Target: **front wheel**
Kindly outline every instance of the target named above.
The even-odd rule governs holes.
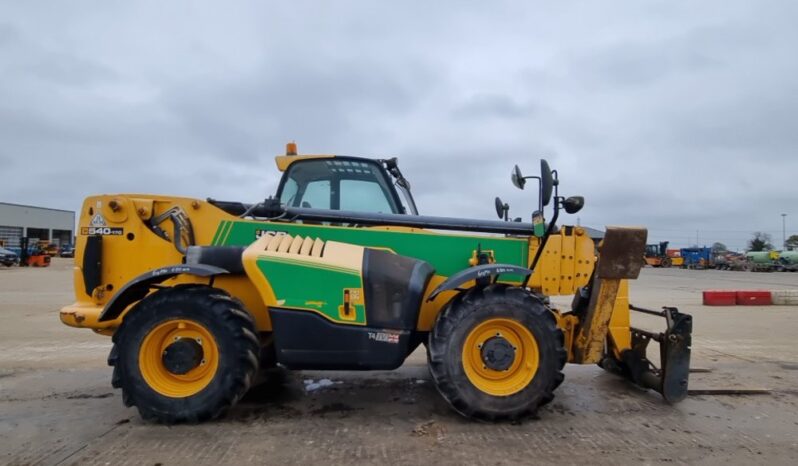
[[[179,286],[158,291],[145,298],[129,312],[113,339],[114,345],[108,361],[114,368],[112,383],[115,388],[122,388],[123,402],[128,406],[136,406],[144,419],[169,424],[181,422],[199,422],[215,418],[237,402],[248,389],[257,370],[259,345],[252,319],[239,302],[220,290],[205,286]]]
[[[563,379],[562,369],[567,357],[563,342],[563,335],[549,309],[535,296],[521,288],[495,285],[483,289],[471,291],[453,301],[440,315],[430,335],[428,357],[432,377],[438,390],[454,409],[465,416],[488,420],[518,419],[534,414],[538,408],[553,399],[553,392]]]

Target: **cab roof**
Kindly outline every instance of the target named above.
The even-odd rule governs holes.
[[[334,158],[336,155],[326,154],[307,154],[299,155],[297,151],[297,144],[294,142],[289,142],[286,146],[286,151],[285,155],[278,155],[274,158],[279,171],[283,172],[293,163],[298,160],[315,159],[321,159]]]
[[[325,154],[306,154],[304,155],[279,155],[275,157],[276,164],[279,171],[283,172],[293,163],[300,160],[315,159],[324,159],[335,158],[335,155]]]

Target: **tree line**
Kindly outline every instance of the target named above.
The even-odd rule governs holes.
[[[752,237],[747,244],[747,251],[751,252],[764,251],[768,251],[776,249],[773,244],[771,235],[763,232],[754,232]],[[798,249],[798,235],[791,235],[786,239],[785,246],[786,250],[794,250]],[[726,245],[721,242],[715,242],[712,246],[713,253],[720,254],[725,253],[729,251]]]

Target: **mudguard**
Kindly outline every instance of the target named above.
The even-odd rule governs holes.
[[[429,296],[427,301],[431,301],[435,299],[439,293],[457,288],[461,285],[469,281],[488,278],[492,279],[501,274],[511,274],[524,276],[528,276],[533,272],[529,268],[506,264],[484,264],[465,269],[456,273],[440,284]]]
[[[126,284],[113,297],[106,305],[98,319],[99,322],[114,320],[123,312],[128,305],[145,297],[149,292],[152,285],[157,284],[179,275],[192,275],[202,277],[207,277],[230,273],[225,269],[214,266],[202,264],[178,264],[152,270],[138,276]]]

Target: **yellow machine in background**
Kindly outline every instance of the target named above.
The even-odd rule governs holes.
[[[379,370],[397,368],[421,343],[426,347],[435,386],[454,409],[466,416],[490,420],[513,419],[529,415],[552,399],[565,363],[598,364],[664,396],[671,403],[685,398],[689,370],[691,319],[674,308],[652,311],[629,305],[628,281],[638,277],[646,241],[645,228],[609,227],[596,258],[593,241],[580,226],[556,226],[560,212],[577,213],[585,200],[558,195],[558,175],[542,160],[540,176],[525,177],[516,166],[511,180],[522,190],[529,179],[537,179],[538,205],[530,223],[421,216],[395,159],[381,160],[329,155],[297,155],[296,146],[289,143],[287,155],[276,157],[278,167],[284,174],[275,197],[255,204],[137,194],[88,196],[81,209],[74,273],[76,302],[60,311],[63,323],[113,336],[114,346],[108,361],[114,368],[113,385],[123,390],[125,403],[136,406],[145,418],[167,423],[211,419],[222,413],[246,392],[259,370],[277,364],[290,369]],[[630,310],[665,316],[666,332],[653,333],[631,327]],[[657,369],[646,357],[646,347],[653,339],[661,344],[661,367]],[[554,295],[576,295],[570,309],[555,309],[547,298]],[[542,213],[550,203],[553,215],[547,224]]]
[[[667,248],[669,242],[665,241],[658,244],[652,244],[646,245],[646,248],[644,258],[647,265],[654,267],[661,267],[665,268],[674,267],[683,267],[685,258],[681,257],[680,250]]]

